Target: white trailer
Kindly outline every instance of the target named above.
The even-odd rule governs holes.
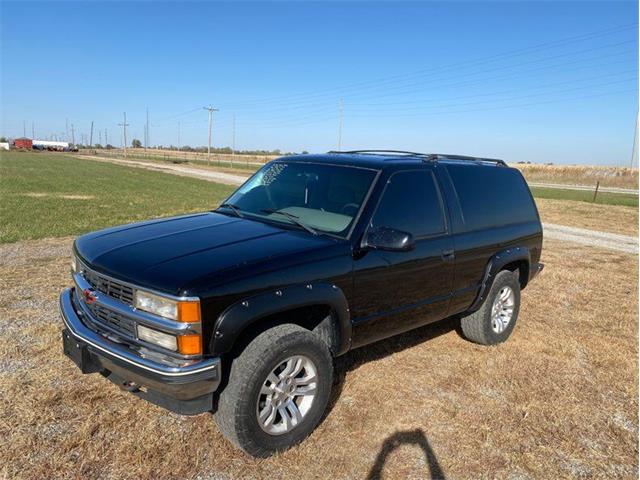
[[[40,147],[47,149],[47,148],[62,149],[68,149],[70,145],[69,142],[50,141],[42,140],[33,140],[32,145],[37,148]]]

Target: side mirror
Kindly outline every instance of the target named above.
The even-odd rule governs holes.
[[[364,246],[369,248],[386,251],[409,251],[415,249],[415,242],[412,234],[386,227],[378,227],[370,230],[369,231],[365,239]]]

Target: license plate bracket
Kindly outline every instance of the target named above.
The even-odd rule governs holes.
[[[83,374],[95,373],[101,370],[99,365],[94,362],[86,344],[72,337],[70,333],[66,331],[62,331],[63,349],[64,354],[76,364]]]

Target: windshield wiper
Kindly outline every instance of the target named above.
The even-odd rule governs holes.
[[[261,209],[261,212],[272,214],[279,214],[284,216],[289,219],[294,223],[303,228],[310,233],[314,235],[318,235],[318,232],[314,229],[300,220],[298,216],[284,211],[269,208],[267,209]]]
[[[229,203],[224,203],[218,206],[218,208],[228,208],[233,211],[235,215],[241,218],[245,217],[244,216],[241,212],[241,211],[236,205]]]

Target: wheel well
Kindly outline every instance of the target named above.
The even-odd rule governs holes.
[[[525,288],[528,282],[529,276],[529,263],[525,260],[519,260],[511,262],[505,265],[501,270],[508,270],[513,272],[518,271],[519,277],[519,281],[521,289]]]
[[[269,329],[282,324],[295,324],[315,333],[327,344],[331,352],[335,356],[340,347],[341,337],[337,316],[331,307],[327,305],[312,305],[288,310],[262,317],[254,321],[242,331],[234,343],[232,352],[233,357],[237,356],[249,343],[259,335]]]

